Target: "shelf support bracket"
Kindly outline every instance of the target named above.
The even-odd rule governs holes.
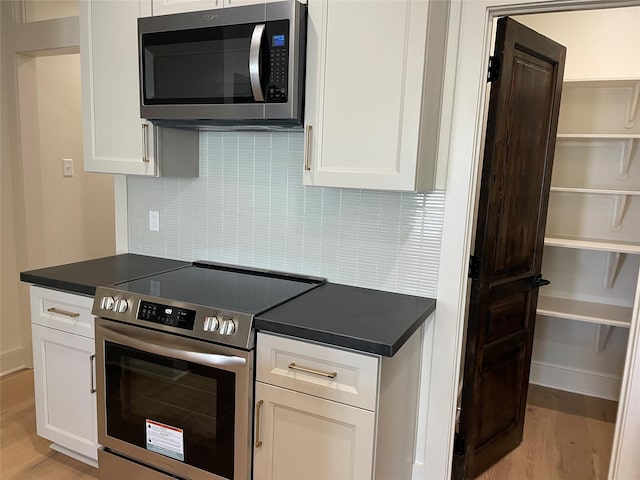
[[[627,103],[627,110],[625,120],[625,128],[629,129],[635,126],[640,95],[640,81],[636,81],[634,86],[630,89],[628,102]]]
[[[603,351],[610,336],[613,327],[610,325],[606,325],[598,324],[596,328],[594,347],[596,352],[599,353]]]
[[[617,179],[620,181],[624,181],[628,179],[629,173],[630,163],[634,146],[634,140],[635,139],[631,138],[624,141],[623,146],[620,157],[617,175]]]
[[[604,280],[603,285],[604,290],[609,291],[613,288],[613,285],[618,274],[623,254],[619,252],[607,252],[605,258]]]
[[[613,207],[612,211],[611,230],[616,232],[621,230],[622,226],[622,222],[628,201],[628,196],[624,194],[614,195]]]

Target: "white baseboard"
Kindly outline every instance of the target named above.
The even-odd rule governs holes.
[[[53,450],[75,459],[86,464],[91,466],[98,469],[98,464],[97,460],[85,456],[56,443],[52,443],[49,447]]]
[[[529,382],[534,384],[566,391],[595,397],[618,401],[620,393],[621,381],[621,376],[605,374],[597,372],[582,370],[571,367],[549,364],[541,362],[532,361]]]
[[[0,376],[6,375],[14,372],[26,367],[27,363],[25,360],[26,350],[24,347],[19,347],[0,353]]]

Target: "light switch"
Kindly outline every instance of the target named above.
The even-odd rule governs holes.
[[[73,159],[63,158],[63,176],[66,177],[73,177],[74,175]]]

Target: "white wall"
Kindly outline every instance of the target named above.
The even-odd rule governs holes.
[[[79,15],[78,0],[24,0],[24,14],[26,22],[33,22]],[[89,1],[87,0],[79,0],[82,1]]]
[[[5,42],[4,35],[5,29],[0,29],[0,163],[0,303],[0,372],[7,371],[20,367],[24,364],[20,322],[20,305],[18,299],[18,285],[16,280],[18,272],[15,229],[14,206],[13,171],[9,140],[10,136],[9,121],[8,88],[5,76],[7,71],[5,63],[7,57],[4,51]],[[0,7],[0,25],[2,25],[4,10]]]
[[[108,175],[86,174],[82,171],[81,110],[79,54],[55,55],[57,48],[68,48],[70,34],[54,20],[54,28],[42,30],[38,27],[31,29],[27,35],[20,24],[12,24],[18,2],[0,2],[2,42],[1,94],[2,110],[2,228],[1,232],[2,274],[0,312],[0,374],[31,363],[31,352],[28,286],[19,282],[19,272],[26,270],[109,255],[115,253],[113,176]],[[73,14],[74,2],[43,2],[27,4],[27,17],[39,20]],[[62,157],[75,159],[75,177],[63,178]],[[39,51],[50,48],[48,57],[34,57],[23,42]]]
[[[517,16],[516,20],[567,47],[567,53],[565,69],[565,80],[596,78],[637,78],[640,74],[640,7],[610,9]]]
[[[36,57],[38,112],[40,153],[39,166],[41,174],[42,209],[42,221],[44,241],[44,265],[56,265],[109,255],[115,253],[113,176],[83,172],[81,99],[80,90],[80,54]],[[63,177],[62,158],[72,158],[74,165],[74,177]]]

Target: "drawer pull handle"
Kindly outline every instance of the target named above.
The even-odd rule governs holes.
[[[288,366],[289,369],[301,371],[321,376],[330,378],[334,379],[337,375],[337,372],[326,372],[322,371],[299,366],[294,363],[290,363]]]
[[[149,163],[149,143],[148,124],[144,123],[142,125],[142,147],[143,147],[142,151],[143,155],[142,159],[144,163]]]
[[[95,380],[94,375],[94,371],[95,365],[94,367],[95,359],[95,354],[91,354],[89,358],[90,362],[90,392],[91,394],[96,393]]]
[[[260,431],[260,426],[261,422],[260,418],[261,408],[263,404],[263,400],[261,400],[257,402],[256,407],[256,441],[255,445],[256,449],[261,447],[263,442],[261,441],[260,436],[261,438]]]
[[[74,318],[80,316],[80,314],[78,313],[68,311],[59,309],[54,307],[52,307],[47,309],[48,312],[62,315]]]
[[[312,128],[311,124],[306,126],[305,137],[304,162],[304,171],[311,171],[311,158],[312,152],[311,147],[312,135],[311,137]]]

